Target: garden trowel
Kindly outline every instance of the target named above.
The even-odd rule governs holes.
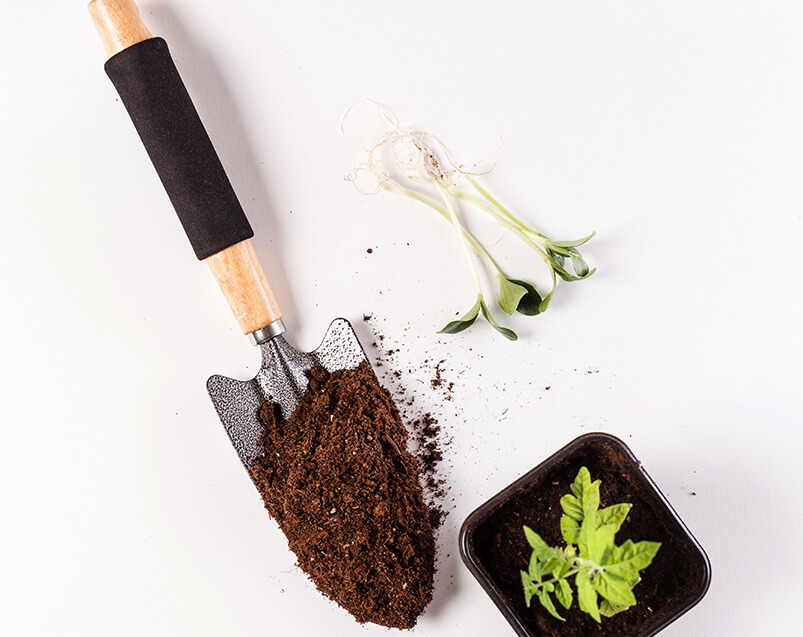
[[[250,241],[253,232],[175,66],[163,38],[153,37],[141,20],[136,5],[130,0],[92,0],[88,8],[109,56],[105,68],[130,115],[183,226],[197,257],[207,262],[241,328],[262,353],[262,365],[254,380],[240,381],[217,375],[207,381],[208,392],[242,462],[248,470],[260,451],[258,443],[262,428],[257,412],[266,399],[278,405],[284,418],[288,418],[308,388],[308,371],[318,364],[330,372],[355,367],[368,359],[347,319],[333,320],[320,346],[312,352],[298,352],[285,341],[283,318]]]

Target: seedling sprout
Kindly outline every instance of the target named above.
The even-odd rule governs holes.
[[[595,232],[574,241],[556,241],[527,224],[509,210],[480,183],[481,174],[456,162],[441,141],[429,132],[402,127],[391,109],[366,98],[361,99],[376,106],[378,115],[388,128],[367,150],[367,159],[346,177],[364,194],[373,194],[383,190],[409,197],[427,205],[452,225],[460,242],[474,280],[476,291],[476,301],[466,314],[444,326],[439,332],[453,334],[463,331],[475,323],[480,314],[501,334],[509,340],[517,340],[517,334],[509,328],[501,326],[494,317],[485,296],[476,258],[498,284],[495,306],[507,314],[539,315],[548,308],[557,286],[557,276],[566,281],[576,281],[590,276],[597,270],[588,266],[578,250],[594,236]],[[535,252],[550,270],[551,286],[546,294],[540,293],[530,281],[506,275],[483,244],[467,229],[459,215],[469,210],[487,215],[502,228]],[[376,181],[376,188],[371,192],[357,186],[358,175],[367,171]]]
[[[649,566],[660,548],[660,543],[649,541],[634,542],[628,539],[618,547],[615,542],[615,535],[627,518],[631,508],[627,502],[600,509],[600,480],[593,481],[587,468],[582,466],[571,486],[571,493],[563,496],[560,501],[564,513],[560,521],[561,533],[566,544],[565,548],[551,547],[531,528],[524,526],[523,531],[532,551],[527,571],[520,571],[527,607],[535,596],[551,615],[560,620],[564,619],[558,612],[550,594],[565,608],[569,609],[573,600],[573,591],[569,581],[573,576],[580,609],[601,623],[601,616],[609,617],[637,604],[633,589],[641,579],[640,572]]]

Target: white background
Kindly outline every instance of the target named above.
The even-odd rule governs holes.
[[[450,488],[434,601],[412,634],[425,636],[513,634],[456,556],[457,529],[469,511],[579,434],[604,429],[628,442],[711,557],[714,581],[704,601],[665,632],[667,637],[789,634],[798,619],[803,559],[796,546],[801,524],[801,285],[803,110],[801,7],[797,2],[287,2],[168,0],[140,5],[149,28],[167,40],[257,234],[254,242],[284,310],[290,341],[312,350],[334,316],[350,318],[366,345],[375,338],[362,313],[372,313],[388,347],[402,348],[391,366],[452,436],[442,473]],[[206,267],[196,261],[102,65],[105,57],[82,2],[6,3],[0,8],[2,249],[0,253],[0,633],[6,635],[384,635],[387,629],[360,625],[317,593],[301,572],[239,463],[205,393],[205,378],[214,373],[249,378],[258,366],[258,352],[241,336]],[[551,309],[541,317],[508,319],[522,339],[509,344],[484,324],[459,337],[438,336],[436,330],[472,303],[472,281],[450,228],[429,209],[391,195],[363,196],[342,178],[364,158],[360,137],[371,108],[356,108],[341,136],[336,128],[343,109],[362,94],[389,104],[404,123],[434,131],[467,163],[505,143],[485,184],[521,215],[558,239],[599,232],[583,253],[599,271],[587,282],[561,285]],[[456,383],[452,403],[428,388],[427,360],[446,359],[444,376]],[[502,259],[513,276],[545,280],[539,265]],[[508,245],[492,232],[485,240],[499,250]]]

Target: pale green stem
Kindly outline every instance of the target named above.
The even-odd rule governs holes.
[[[432,180],[433,185],[437,188],[443,200],[444,205],[449,214],[449,218],[459,238],[466,257],[470,265],[479,296],[482,297],[482,286],[478,270],[470,251],[469,243],[465,235],[466,233],[465,229],[460,222],[445,190],[437,181]]]
[[[496,210],[481,199],[459,190],[455,190],[451,194],[458,199],[468,202],[490,215],[497,223],[510,230],[517,229],[521,230],[521,228],[504,217]]]
[[[541,582],[532,582],[537,587],[541,587],[546,584],[554,583],[562,579],[567,579],[572,576],[583,570],[588,570],[594,573],[600,571],[605,571],[604,567],[597,564],[592,561],[579,558],[575,558],[575,564],[579,564],[560,577],[553,576],[552,579]]]
[[[468,179],[469,183],[489,202],[498,210],[521,228],[526,233],[543,240],[544,245],[560,247],[578,247],[593,237],[595,232],[580,240],[566,241],[556,241],[530,227],[513,214],[486,190],[478,183],[476,179]]]
[[[549,258],[540,245],[529,235],[530,231],[517,225],[506,219],[484,201],[466,193],[459,191],[452,193],[456,198],[469,202],[493,217],[495,221],[503,227],[507,229],[539,254],[544,259],[549,263]],[[548,238],[543,244],[549,243]]]
[[[566,579],[571,576],[583,570],[581,567],[576,567],[578,568],[571,569],[565,574],[561,577],[553,576],[552,579],[540,582],[533,582],[533,585],[537,588],[542,587],[547,584],[552,583],[558,582],[562,579]]]
[[[514,223],[521,227],[521,229],[535,234],[542,237],[544,236],[531,228],[508,210],[495,198],[478,183],[476,179],[468,179],[469,183],[487,200]]]
[[[545,251],[527,234],[525,230],[511,222],[503,217],[495,210],[483,201],[471,195],[458,191],[452,194],[457,198],[466,201],[476,206],[490,215],[502,226],[507,229],[518,238],[537,253],[549,268],[552,273],[553,284],[552,288],[554,291],[556,284],[555,271],[551,260]]]
[[[428,205],[444,217],[447,221],[452,222],[450,215],[446,208],[431,198],[419,192],[389,182],[385,182],[381,185],[386,190],[409,197]],[[501,270],[487,251],[471,233],[460,224],[463,236],[471,245],[482,260],[497,277],[504,276]]]

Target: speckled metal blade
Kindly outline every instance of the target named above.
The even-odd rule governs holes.
[[[350,323],[346,319],[338,318],[331,323],[319,347],[311,352],[300,352],[289,345],[281,335],[261,344],[262,364],[255,378],[247,381],[241,381],[218,375],[209,378],[207,388],[219,416],[241,461],[248,470],[261,450],[258,443],[262,430],[262,425],[258,418],[258,412],[265,399],[278,404],[284,418],[288,418],[308,388],[307,372],[318,364],[329,372],[353,368],[368,359]]]

